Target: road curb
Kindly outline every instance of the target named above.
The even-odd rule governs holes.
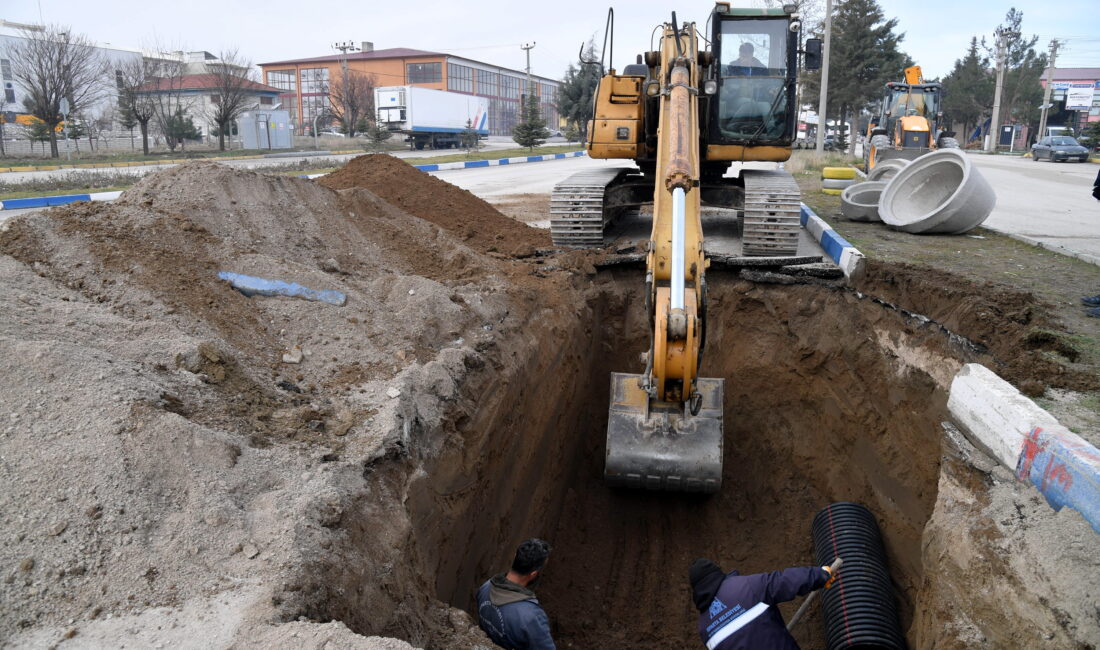
[[[23,198],[0,201],[0,211],[7,210],[43,208],[63,205],[79,201],[110,201],[117,198],[122,192],[104,192]],[[412,166],[424,172],[506,165],[545,161],[585,156],[587,151],[581,150],[571,152],[489,160],[419,165]],[[317,178],[326,174],[314,174],[301,176],[310,179]],[[166,161],[157,164],[168,164]]]
[[[1018,480],[1033,485],[1056,512],[1066,505],[1080,512],[1096,532],[1100,534],[1100,450],[1062,426],[1055,418],[985,366],[971,363],[964,366],[954,378],[949,391],[948,411],[970,441],[987,452],[1005,467],[1014,472]]]
[[[984,223],[982,227],[1026,244],[1048,250],[1055,253],[1067,256],[1095,265],[1100,266],[1100,257],[1084,253],[1077,252],[1061,246],[1040,241],[1029,236],[1006,232],[990,226]]]
[[[804,202],[801,206],[800,219],[802,226],[808,230],[830,258],[835,263],[841,268],[847,278],[851,279],[862,274],[865,262],[865,256],[815,213]]]

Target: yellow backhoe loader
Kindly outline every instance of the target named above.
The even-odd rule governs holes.
[[[960,148],[953,132],[941,131],[942,119],[941,105],[942,95],[942,84],[934,82],[924,83],[920,66],[911,66],[904,70],[905,82],[888,82],[885,87],[885,94],[880,106],[879,114],[870,121],[867,131],[867,144],[865,148],[865,171],[870,172],[879,161],[890,159],[912,160],[937,148]]]
[[[645,284],[652,335],[643,373],[612,373],[604,478],[612,485],[701,492],[717,492],[722,482],[723,413],[723,379],[698,377],[706,335],[706,271],[711,261],[705,251],[701,207],[715,206],[740,215],[717,227],[740,234],[740,256],[768,258],[777,265],[796,261],[800,236],[800,193],[792,176],[781,170],[742,171],[737,177],[724,176],[732,162],[788,160],[796,133],[795,91],[798,65],[800,22],[793,9],[737,9],[718,1],[711,16],[709,39],[701,38],[694,23],[677,24],[676,15],[660,28],[659,49],[647,52],[619,74],[612,68],[599,82],[586,150],[591,158],[634,160],[639,169],[607,168],[575,174],[557,187],[552,198],[551,234],[558,245],[577,247],[604,246],[604,231],[621,211],[634,207],[652,205],[652,227],[647,246]],[[820,67],[820,39],[806,43],[806,68]]]

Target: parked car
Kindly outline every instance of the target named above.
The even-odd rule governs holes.
[[[1043,138],[1032,146],[1032,156],[1035,161],[1045,158],[1053,162],[1075,160],[1086,162],[1090,156],[1087,148],[1079,144],[1073,137],[1065,136],[1053,136]]]

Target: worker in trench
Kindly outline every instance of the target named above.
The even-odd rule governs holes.
[[[492,577],[480,587],[477,596],[479,623],[481,628],[497,646],[510,650],[555,650],[555,645],[550,632],[548,618],[532,590],[546,564],[552,547],[544,540],[534,538],[524,541],[518,548],[509,571]]]
[[[689,577],[694,605],[700,613],[698,631],[708,650],[777,649],[798,649],[798,645],[788,631],[776,605],[817,589],[831,586],[834,578],[830,567],[800,567],[766,573],[741,576],[736,570],[726,574],[716,563],[706,559],[698,559],[690,566]]]

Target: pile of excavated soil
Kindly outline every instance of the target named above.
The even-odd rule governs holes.
[[[157,622],[160,608],[175,608],[167,620],[213,608],[225,623],[224,638],[246,640],[270,621],[293,620],[307,612],[272,606],[301,590],[304,567],[341,540],[341,513],[365,488],[363,477],[374,462],[410,454],[410,432],[436,417],[466,354],[494,349],[496,336],[514,336],[534,314],[549,323],[569,313],[559,302],[564,280],[532,276],[533,266],[483,255],[449,232],[360,189],[336,192],[306,180],[261,175],[199,161],[149,176],[113,203],[82,203],[10,220],[0,233],[0,262],[6,289],[0,296],[0,367],[9,384],[0,396],[3,468],[0,599],[5,603],[0,638],[55,642],[74,625],[121,638],[140,620]],[[465,647],[470,625],[433,601],[422,573],[405,561],[403,590],[424,619],[421,635]],[[245,297],[216,276],[223,270],[342,291],[349,297],[343,307],[291,298]],[[382,525],[399,537],[400,519]],[[444,442],[433,439],[415,453]],[[151,637],[167,644],[176,636]]]
[[[977,301],[984,288],[916,283],[917,270],[873,268],[863,294],[830,284],[765,286],[717,270],[709,275],[711,320],[702,375],[726,378],[724,488],[712,498],[608,490],[601,479],[610,371],[640,372],[649,334],[640,270],[597,270],[585,252],[520,260],[546,241],[460,191],[384,156],[356,159],[343,175],[364,180],[336,189],[301,179],[267,176],[199,162],[153,174],[111,204],[79,204],[18,217],[0,227],[0,371],[8,380],[0,396],[0,602],[0,637],[14,647],[180,646],[201,638],[212,647],[490,648],[472,617],[472,594],[484,579],[506,567],[519,540],[541,535],[557,548],[539,590],[562,648],[697,648],[685,572],[692,558],[705,555],[732,569],[759,571],[811,563],[809,519],[831,500],[860,500],[879,517],[907,637],[915,645],[1089,646],[1100,643],[1096,611],[1100,539],[1072,509],[1056,513],[971,449],[960,456],[941,433],[947,384],[960,364],[978,358],[1010,365],[1014,352],[990,342],[1018,325],[1012,300]],[[216,277],[223,270],[345,292],[344,306],[284,297],[245,297]],[[820,613],[814,612],[796,633],[803,648],[822,648]],[[1018,307],[1040,323],[1043,308],[1021,297]],[[933,317],[915,318],[882,302]]]
[[[340,169],[319,179],[320,184],[333,189],[365,188],[404,211],[433,223],[455,234],[469,246],[483,252],[497,252],[513,257],[524,257],[533,254],[536,249],[550,247],[550,241],[547,231],[534,228],[502,215],[498,210],[469,192],[427,174],[396,158],[385,154],[372,154],[354,158]]]

